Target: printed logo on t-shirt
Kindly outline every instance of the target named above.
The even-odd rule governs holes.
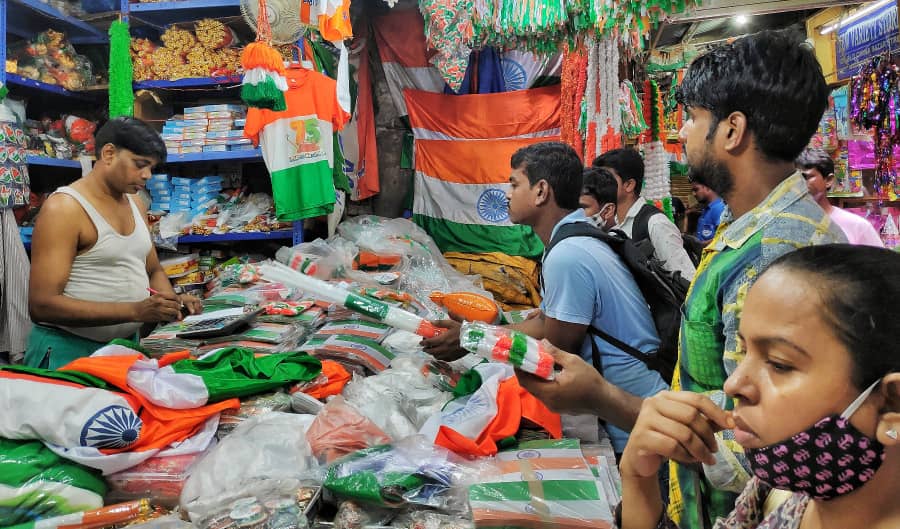
[[[294,132],[293,138],[287,133],[286,141],[295,147],[295,152],[289,157],[292,162],[300,160],[314,158],[322,156],[326,153],[321,145],[322,134],[319,126],[318,119],[314,118],[301,119],[290,120],[289,126]]]

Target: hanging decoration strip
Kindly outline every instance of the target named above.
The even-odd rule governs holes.
[[[111,23],[108,31],[110,44],[109,61],[109,86],[108,90],[109,106],[109,117],[132,116],[134,110],[133,69],[130,50],[131,40],[128,23],[122,20],[116,20]]]
[[[652,27],[667,15],[684,12],[688,8],[698,4],[698,0],[638,0],[631,2],[620,2],[612,0],[552,0],[548,1],[520,0],[475,0],[473,47],[492,46],[502,49],[528,49],[540,52],[553,52],[581,34],[592,34],[617,40],[627,50],[641,49],[642,37],[647,37]]]
[[[473,0],[457,0],[450,2],[443,0],[419,0],[419,7],[424,19],[425,36],[429,48],[438,52],[429,60],[439,71],[447,84],[455,91],[459,91],[463,82],[471,51],[469,44],[473,38],[472,18],[473,8]]]
[[[580,157],[584,158],[584,149],[583,136],[580,130],[582,111],[582,102],[586,94],[588,62],[588,55],[583,46],[567,46],[564,53],[561,80],[561,140],[574,148]]]
[[[598,65],[599,81],[599,93],[600,103],[599,108],[598,129],[602,133],[598,139],[599,145],[595,148],[598,155],[622,146],[621,127],[621,114],[618,103],[619,85],[619,80],[618,76],[620,59],[618,42],[612,38],[601,38],[599,42],[599,61]]]
[[[622,127],[622,133],[627,136],[633,138],[638,137],[649,128],[643,114],[643,105],[641,99],[637,94],[631,81],[626,80],[621,83],[619,99]]]
[[[876,58],[868,65],[864,67],[858,76],[853,79],[851,86],[850,117],[854,124],[861,129],[866,130],[872,129],[875,147],[876,168],[875,173],[875,187],[878,194],[883,197],[888,197],[892,192],[896,195],[900,190],[897,180],[897,170],[893,154],[893,147],[900,144],[900,81],[900,68],[893,60],[886,58]]]
[[[642,195],[647,201],[666,213],[669,218],[673,220],[673,212],[671,202],[671,177],[669,161],[662,135],[663,107],[658,84],[655,80],[648,80],[644,82],[643,105],[643,113],[648,126],[647,131],[643,134],[641,147],[645,163],[645,179]]]
[[[244,76],[241,89],[241,98],[248,106],[279,111],[283,111],[287,109],[284,93],[288,89],[282,55],[271,44],[271,28],[267,14],[266,0],[259,0],[257,27],[257,40],[245,47],[241,55],[241,62],[244,72]]]

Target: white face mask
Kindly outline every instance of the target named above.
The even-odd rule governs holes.
[[[613,214],[615,211],[615,205],[611,203],[607,203],[601,207],[600,211],[590,217],[595,225],[602,229],[607,231],[613,227],[615,223],[615,214],[611,215],[608,220],[603,218],[603,214],[608,213],[608,208],[613,208]]]

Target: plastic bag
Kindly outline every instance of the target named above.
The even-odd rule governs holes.
[[[199,453],[158,457],[151,458],[132,468],[107,476],[107,481],[111,489],[107,497],[107,501],[123,501],[144,498],[149,498],[156,504],[172,507],[177,505],[185,482],[193,465],[202,458],[206,452]]]
[[[374,526],[382,526],[390,522],[397,512],[390,509],[384,509],[374,508],[370,505],[361,504],[354,501],[346,500],[340,502],[334,520],[334,529],[361,529]]]
[[[468,351],[486,359],[511,365],[521,370],[535,375],[546,380],[554,380],[554,357],[545,351],[542,343],[521,332],[507,328],[490,325],[479,322],[464,322],[460,330],[460,346]]]
[[[104,505],[103,498],[107,491],[107,486],[98,472],[60,458],[38,441],[15,441],[0,438],[0,473],[4,485],[0,490],[0,528],[40,519],[100,508]]]
[[[474,524],[470,518],[466,516],[443,514],[432,511],[420,510],[415,510],[399,515],[396,519],[391,522],[391,526],[396,529],[474,529]]]
[[[213,506],[210,511],[194,522],[202,529],[219,529],[227,527],[285,529],[306,529],[309,525],[308,520],[314,517],[320,495],[320,488],[311,486],[292,480],[284,480],[255,486],[248,489],[246,494],[236,499],[224,500]]]
[[[149,521],[133,525],[128,525],[129,529],[192,529],[195,527],[192,524],[183,520],[179,517],[175,515],[166,515]]]
[[[275,411],[280,412],[290,412],[292,403],[290,395],[280,391],[272,393],[254,396],[248,399],[242,400],[239,410],[227,410],[220,415],[220,420],[217,434],[220,438],[233,432],[238,425],[251,417],[263,415],[267,413]]]
[[[343,395],[349,404],[371,420],[394,439],[400,439],[416,434],[419,426],[405,413],[403,405],[403,392],[422,385],[412,374],[393,369],[389,369],[375,376],[365,377],[355,377],[344,390]],[[416,420],[421,417],[416,414]]]
[[[475,467],[467,466],[445,449],[432,445],[423,436],[412,436],[391,445],[381,445],[356,452],[335,462],[327,468],[324,487],[338,496],[380,506],[395,507],[411,504],[450,510],[465,510],[465,502],[460,484],[469,482],[480,473]]]
[[[307,439],[314,455],[321,461],[328,463],[355,451],[390,442],[390,438],[377,426],[344,401],[340,396],[330,400],[319,413],[307,432]]]
[[[177,213],[170,213],[162,217],[158,224],[158,237],[154,237],[155,246],[174,251],[177,250],[178,239],[183,233],[185,227],[190,225],[190,217],[188,212],[179,212]]]
[[[327,241],[319,239],[289,248],[283,246],[276,254],[277,260],[293,269],[316,278],[323,279],[346,277],[352,268],[359,251],[355,244],[340,237],[333,237]]]
[[[306,440],[306,432],[315,416],[273,412],[246,420],[237,427],[232,434],[222,440],[209,454],[196,464],[182,491],[181,506],[195,522],[227,504],[247,495],[251,491],[262,489],[282,490],[298,487],[302,481],[317,481],[321,479],[319,467]]]

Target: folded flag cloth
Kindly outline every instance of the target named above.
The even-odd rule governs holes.
[[[246,349],[225,349],[204,360],[189,360],[186,353],[174,353],[158,359],[148,359],[135,349],[119,344],[112,344],[100,349],[93,356],[78,359],[55,371],[17,366],[0,368],[0,401],[8,403],[7,412],[0,417],[0,437],[11,439],[37,439],[62,456],[109,474],[129,468],[155,455],[180,455],[205,450],[213,438],[221,411],[240,407],[237,398],[317,377],[322,365],[309,355],[289,353],[256,358]]]

